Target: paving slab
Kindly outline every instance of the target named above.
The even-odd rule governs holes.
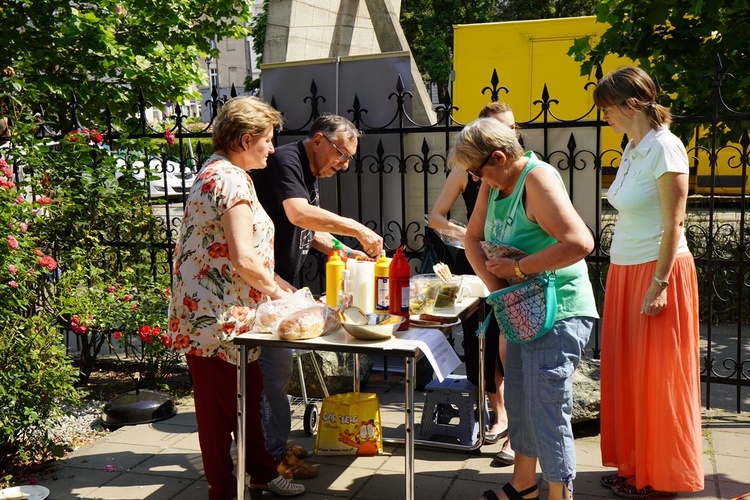
[[[204,478],[193,408],[189,400],[180,405],[177,415],[165,421],[121,428],[79,449],[55,465],[54,472],[39,478],[39,483],[50,488],[50,500],[87,499],[118,500],[191,500],[206,499],[208,486]],[[294,407],[292,442],[305,447],[311,454],[308,461],[319,466],[319,477],[302,482],[308,491],[298,498],[305,500],[335,499],[370,500],[402,499],[404,489],[404,447],[386,443],[383,455],[370,457],[313,455],[315,436],[307,436],[302,429],[304,406],[301,401]],[[477,499],[487,488],[497,491],[511,478],[512,467],[495,468],[490,466],[493,456],[502,448],[502,441],[473,451],[453,451],[419,447],[415,450],[415,483],[417,500]],[[750,492],[750,415],[714,409],[704,411],[703,424],[706,489],[702,492],[680,494],[678,498],[693,500],[732,499]],[[601,466],[598,423],[593,421],[574,426],[578,467],[574,496],[579,499],[616,499],[611,492],[600,485],[599,478],[613,469]],[[381,400],[381,415],[386,436],[403,437],[403,385],[393,381],[382,381],[362,388],[367,392],[377,392]],[[416,393],[417,408],[421,408],[425,394]],[[547,498],[546,484],[540,487],[542,498]],[[273,498],[269,493],[262,498]]]

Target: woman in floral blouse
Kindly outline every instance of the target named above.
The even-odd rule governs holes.
[[[234,465],[230,450],[236,426],[237,401],[236,386],[238,350],[231,341],[235,336],[249,330],[254,320],[257,305],[267,297],[279,300],[295,290],[291,285],[274,274],[274,225],[259,203],[248,170],[266,168],[267,156],[275,151],[272,142],[275,128],[281,126],[281,114],[255,97],[238,97],[226,102],[214,123],[212,136],[215,153],[205,163],[189,193],[175,252],[174,281],[169,313],[169,332],[175,349],[184,352],[194,385],[194,396],[199,439],[210,500],[227,500],[237,497]],[[268,490],[283,497],[304,493],[304,486],[291,483],[277,472],[275,460],[265,449],[260,410],[262,378],[257,360],[259,349],[249,352],[247,407],[247,469],[251,489]]]

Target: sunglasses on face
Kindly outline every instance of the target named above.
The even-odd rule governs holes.
[[[488,162],[492,157],[495,151],[489,152],[489,154],[479,166],[476,170],[467,170],[467,173],[476,181],[481,180],[482,176],[481,172]]]

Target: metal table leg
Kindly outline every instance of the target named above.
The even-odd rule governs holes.
[[[360,392],[360,359],[358,353],[353,353],[353,392]]]
[[[246,414],[246,402],[244,397],[246,384],[247,362],[247,346],[239,344],[239,357],[237,384],[238,401],[236,442],[237,454],[237,465],[236,469],[237,485],[237,500],[245,500],[246,466],[246,446],[245,442]]]
[[[410,500],[415,499],[414,458],[414,397],[415,369],[416,359],[412,357],[405,357],[405,373],[406,377],[405,384],[405,470],[406,476],[405,495],[405,499]]]

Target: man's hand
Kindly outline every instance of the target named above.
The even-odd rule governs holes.
[[[357,238],[364,251],[371,257],[377,257],[381,254],[383,246],[383,238],[364,225]]]

